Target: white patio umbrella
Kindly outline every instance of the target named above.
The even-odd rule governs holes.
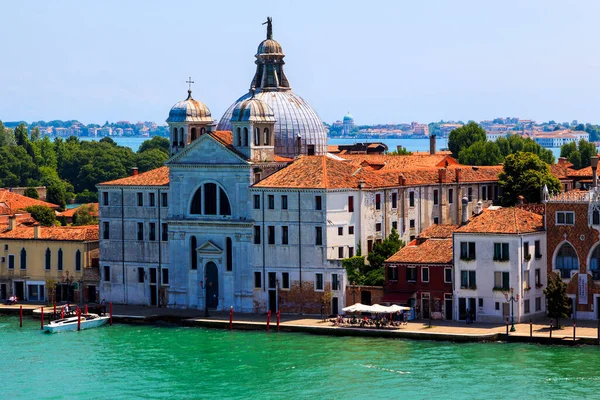
[[[344,312],[374,312],[371,310],[371,306],[360,304],[362,303],[356,303],[356,304],[346,307],[342,309]]]

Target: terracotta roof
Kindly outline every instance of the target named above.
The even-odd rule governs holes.
[[[274,161],[277,162],[290,162],[294,161],[294,159],[280,156],[276,155],[274,157]]]
[[[247,160],[247,156],[237,150],[233,145],[233,135],[231,131],[222,130],[220,131],[212,131],[207,133],[216,139],[231,151],[235,153],[242,158]]]
[[[577,170],[570,168],[568,170],[568,176],[571,177],[589,177],[589,178],[593,177],[591,166],[590,166]]]
[[[441,239],[436,239],[432,238],[427,240],[420,244],[418,244],[414,241],[401,249],[391,257],[386,260],[386,263],[402,263],[435,264],[452,264],[453,258],[452,244],[453,240],[451,238]]]
[[[17,194],[5,189],[0,189],[0,214],[11,214],[19,210],[23,210],[28,207],[38,205],[46,206],[58,210],[59,206],[54,204],[39,200],[34,199],[29,197]]]
[[[90,215],[93,216],[97,217],[98,215],[98,203],[87,203],[89,204],[84,204],[79,206],[79,207],[68,209],[61,213],[58,213],[59,216],[62,216],[68,218],[72,218],[77,211],[83,207],[90,207]]]
[[[429,167],[443,167],[453,165],[458,165],[457,160],[446,154],[438,154],[432,155],[428,153],[421,153],[417,154],[407,155],[402,156],[398,155],[376,154],[344,154],[342,158],[364,165],[366,164],[381,165],[383,169],[395,170],[408,168]]]
[[[549,164],[550,172],[558,179],[568,179],[570,173],[574,171],[568,166],[564,164],[551,164],[550,166]]]
[[[473,216],[466,225],[462,226],[455,231],[458,233],[483,233],[516,234],[543,231],[543,216],[538,214],[517,208],[491,207],[483,210],[481,214]]]
[[[99,228],[96,224],[91,226],[65,227],[48,227],[40,226],[40,235],[38,240],[50,240],[73,241],[95,241],[99,240]],[[18,225],[14,230],[8,230],[8,224],[0,225],[0,239],[34,239],[34,227],[30,226]]]
[[[111,181],[98,184],[98,186],[169,186],[169,167],[163,166],[158,168],[142,173]]]
[[[442,224],[440,225],[434,224],[419,234],[419,238],[451,238],[454,231],[455,231],[461,226],[459,225]]]

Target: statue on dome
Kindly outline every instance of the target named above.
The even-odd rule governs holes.
[[[268,24],[267,25],[267,39],[272,39],[272,19],[271,17],[267,17],[267,21],[265,21],[262,25]]]

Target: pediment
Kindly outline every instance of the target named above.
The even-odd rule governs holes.
[[[167,166],[174,166],[180,164],[203,164],[214,165],[249,164],[240,154],[229,148],[218,140],[213,137],[209,134],[205,134],[193,142],[180,152],[172,156],[166,163]]]
[[[213,255],[218,254],[222,254],[223,250],[219,247],[209,240],[200,246],[196,248],[197,253],[200,254],[211,254]]]

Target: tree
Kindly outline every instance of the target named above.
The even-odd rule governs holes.
[[[168,154],[157,148],[153,148],[137,154],[135,156],[136,162],[140,172],[144,172],[163,166],[165,162],[168,158]]]
[[[153,136],[152,139],[144,141],[139,148],[137,152],[142,153],[148,150],[156,149],[160,150],[165,153],[168,157],[170,153],[170,146],[169,139],[157,136]]]
[[[26,208],[26,211],[30,213],[33,218],[43,226],[53,226],[56,221],[56,215],[54,211],[50,208],[46,206],[42,205],[31,206]]]
[[[460,151],[458,159],[461,164],[468,165],[475,165],[479,166],[488,165],[497,165],[502,162],[503,158],[499,147],[495,142],[485,141],[487,142],[479,141]]]
[[[576,131],[585,131],[585,125],[583,124],[579,124],[573,129]]]
[[[24,190],[24,196],[32,198],[37,200],[39,199],[39,195],[37,190],[33,187],[29,187]]]
[[[59,206],[61,210],[64,210],[66,206],[66,192],[65,187],[57,184],[53,184],[47,188],[47,193],[46,198],[49,203],[55,204]]]
[[[92,215],[93,208],[88,205],[81,205],[75,212],[73,218],[73,225],[78,226],[89,225],[93,225],[98,223],[97,218]]]
[[[560,328],[560,324],[559,322],[560,318],[568,318],[571,311],[568,301],[569,299],[567,295],[567,285],[564,283],[559,275],[555,273],[550,273],[548,276],[548,286],[543,290],[547,300],[548,316],[557,319],[557,327]]]
[[[369,264],[365,270],[365,276],[367,284],[379,286],[383,285],[385,280],[384,271],[384,262],[406,244],[402,241],[401,241],[397,232],[393,227],[390,235],[381,242],[374,244],[372,250],[367,257]]]
[[[450,132],[448,141],[448,145],[453,157],[457,158],[461,150],[467,148],[477,141],[487,141],[487,136],[485,130],[475,122],[471,121],[466,125],[455,129]]]
[[[387,152],[388,155],[412,155],[412,152],[408,151],[405,147],[399,147],[395,150],[390,152]]]
[[[549,192],[560,192],[561,188],[560,182],[555,176],[550,173],[549,166],[536,155],[528,152],[517,152],[519,153],[509,155],[505,158],[503,170],[499,175],[499,183],[503,190],[503,193],[501,201],[503,205],[509,206],[517,204],[518,196],[522,195],[530,203],[539,203],[541,199],[541,192],[544,185],[547,185]]]
[[[579,169],[587,167],[591,165],[591,157],[597,154],[597,150],[595,145],[583,139],[578,142],[580,143],[571,142],[563,145],[561,148],[560,156],[565,158],[571,163],[575,169]]]
[[[90,203],[97,203],[98,201],[98,193],[96,192],[92,192],[86,189],[84,191],[80,193],[75,196],[75,202],[79,204]]]

